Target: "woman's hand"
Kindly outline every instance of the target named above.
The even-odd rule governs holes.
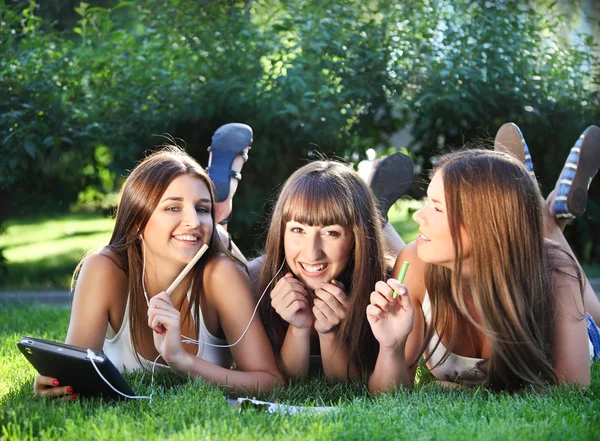
[[[34,395],[44,397],[58,398],[63,400],[67,400],[71,401],[77,399],[77,394],[73,393],[73,390],[71,386],[60,386],[58,380],[50,377],[40,375],[36,377],[33,387]]]
[[[168,294],[164,291],[150,299],[148,313],[148,324],[153,330],[154,345],[158,352],[168,364],[177,363],[178,359],[187,354],[182,345],[181,328],[181,316],[179,311],[174,307]]]
[[[330,283],[323,283],[321,287],[315,291],[315,297],[313,309],[315,320],[315,328],[318,333],[323,334],[329,333],[337,329],[344,318],[345,320],[348,303],[346,294],[344,290],[344,284],[333,279]]]
[[[414,314],[414,310],[406,287],[394,279],[390,279],[386,284],[382,281],[377,282],[375,289],[371,294],[371,302],[366,311],[368,320],[374,335],[379,342],[382,348],[391,349],[405,344],[408,337],[413,328]],[[394,290],[399,294],[396,300],[392,297]]]
[[[308,292],[302,282],[294,278],[292,273],[288,272],[283,278],[278,281],[271,293],[271,305],[280,316],[284,320],[292,326],[302,329],[306,329],[311,327],[313,323],[311,311],[309,307]]]

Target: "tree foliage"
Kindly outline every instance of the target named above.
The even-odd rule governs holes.
[[[408,148],[418,162],[426,162],[443,148],[494,134],[501,123],[512,120],[523,128],[534,157],[534,163],[545,187],[551,186],[574,139],[591,122],[599,100],[590,83],[598,65],[587,47],[577,48],[560,40],[554,32],[559,17],[551,4],[528,8],[517,1],[418,0],[403,2],[349,0],[335,1],[297,0],[283,1],[146,0],[139,2],[101,1],[92,6],[82,2],[65,14],[66,2],[50,1],[40,5],[22,0],[10,3],[0,0],[0,36],[3,55],[0,64],[0,194],[9,202],[3,216],[69,207],[77,199],[98,204],[118,188],[124,176],[145,151],[163,140],[155,135],[169,133],[186,141],[188,151],[205,165],[212,132],[225,122],[247,122],[255,129],[255,143],[236,200],[232,228],[236,241],[251,255],[264,228],[265,211],[276,187],[315,151],[354,161],[361,159],[367,147],[386,146],[390,135],[410,123],[415,142]],[[590,219],[582,219],[580,252],[589,259],[598,245],[591,245]]]

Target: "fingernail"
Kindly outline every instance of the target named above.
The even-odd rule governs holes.
[[[58,386],[59,385],[59,381],[55,379],[52,381],[52,385],[54,386]]]
[[[154,331],[155,332],[160,335],[161,334],[163,333],[162,329],[158,328],[155,328]]]
[[[72,400],[73,399],[74,400],[78,398],[78,394],[74,393],[71,395]]]
[[[69,394],[73,392],[72,388],[69,385],[67,388],[66,386],[65,392]]]

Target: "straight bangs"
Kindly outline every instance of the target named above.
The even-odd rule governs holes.
[[[284,202],[282,209],[282,220],[284,224],[293,220],[297,222],[311,226],[339,225],[345,228],[353,226],[357,224],[356,214],[352,203],[347,203],[353,199],[349,189],[340,182],[332,181],[331,176],[327,177],[316,174],[304,177],[301,183],[297,182],[296,188],[290,188],[288,197],[283,198]]]

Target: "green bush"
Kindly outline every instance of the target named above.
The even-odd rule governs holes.
[[[67,210],[74,204],[106,208],[106,195],[114,195],[124,177],[146,150],[162,142],[163,132],[185,140],[189,152],[205,165],[212,132],[226,122],[239,121],[253,126],[256,138],[235,203],[232,233],[246,254],[255,253],[274,191],[290,173],[315,153],[321,152],[355,162],[362,159],[367,148],[387,145],[389,136],[410,122],[416,142],[410,149],[418,163],[427,161],[443,147],[493,133],[503,122],[513,120],[522,127],[531,147],[537,172],[546,179],[555,179],[567,149],[591,118],[599,99],[588,83],[598,62],[587,52],[554,40],[552,6],[524,8],[515,0],[503,2],[421,0],[398,2],[347,0],[328,2],[312,0],[250,2],[246,1],[146,0],[138,2],[101,1],[93,7],[81,2],[69,15],[64,12],[69,3],[50,1],[39,5],[21,0],[10,4],[0,0],[0,43],[3,55],[0,65],[0,157],[0,195],[8,205],[0,216],[13,218],[25,213]],[[577,229],[578,250],[585,259],[594,258],[593,229]],[[587,212],[597,210],[596,195]],[[546,189],[553,182],[541,180]]]
[[[548,194],[553,188],[571,148],[583,130],[590,124],[599,124],[597,111],[600,107],[599,93],[592,86],[593,75],[598,75],[599,61],[592,53],[593,41],[589,36],[579,48],[560,38],[558,31],[568,23],[568,18],[561,14],[552,3],[540,1],[528,6],[519,1],[491,2],[459,0],[426,2],[437,12],[434,16],[419,15],[419,19],[407,22],[397,36],[402,42],[407,35],[422,31],[424,43],[418,49],[412,48],[414,63],[409,81],[414,87],[414,93],[398,103],[398,107],[413,127],[414,144],[410,147],[426,170],[431,167],[430,159],[448,148],[457,148],[468,142],[490,145],[497,130],[504,122],[513,121],[522,129],[531,153],[536,173],[544,194]],[[600,260],[600,186],[591,187],[587,213],[565,232],[582,261]]]

